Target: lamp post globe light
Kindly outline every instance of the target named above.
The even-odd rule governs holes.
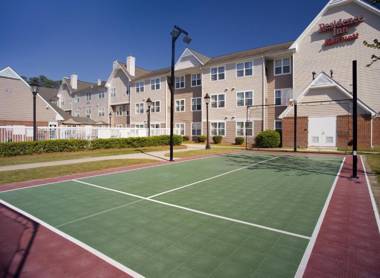
[[[209,106],[210,98],[209,94],[206,94],[204,98],[206,106],[206,129],[207,135],[206,133],[207,138],[206,141],[206,145],[205,150],[210,149],[209,131]]]
[[[151,114],[150,116],[151,111],[152,101],[149,97],[146,101],[147,107],[147,123],[148,133],[148,137],[150,137],[150,118]]]
[[[175,46],[176,40],[181,36],[179,35],[184,34],[183,41],[184,43],[188,44],[192,41],[187,31],[175,25],[172,30],[170,34],[171,34],[171,67],[170,88],[171,93],[170,110],[170,161],[173,161],[173,154],[174,142],[173,138],[174,128],[174,104],[175,84],[175,76],[174,72],[175,60]]]
[[[36,111],[36,97],[39,90],[39,84],[36,82],[31,85],[31,86],[33,97],[33,141],[37,141],[37,128]]]

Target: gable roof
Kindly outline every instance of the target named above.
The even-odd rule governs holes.
[[[377,4],[370,4],[369,2],[361,0],[329,0],[328,2],[320,12],[304,30],[301,34],[294,42],[290,47],[290,49],[297,49],[297,47],[299,43],[314,26],[326,12],[328,10],[333,7],[343,5],[350,3],[355,3],[378,15],[380,15],[380,11]]]
[[[97,85],[98,84],[90,82],[79,80],[77,82],[77,89],[73,89],[71,86],[70,82],[70,78],[64,76],[62,84],[65,83],[68,87],[71,92],[74,92],[85,89],[85,88],[89,88],[89,87]]]
[[[317,76],[304,90],[297,98],[297,102],[298,102],[302,103],[301,99],[302,100],[304,96],[308,93],[310,89],[335,87],[348,98],[352,99],[353,97],[351,93],[345,88],[329,76],[324,72],[320,72]],[[362,101],[358,98],[358,106],[359,106],[373,116],[376,115],[376,111],[372,109]],[[289,105],[280,115],[279,118],[281,119],[285,117],[292,111],[293,107]]]
[[[29,84],[15,71],[10,67],[8,66],[0,71],[0,77],[11,78],[16,79],[22,81],[29,90],[31,90],[31,88]],[[58,119],[58,120],[62,120],[64,119],[62,115],[57,111],[57,107],[48,101],[38,93],[37,96],[47,105],[59,116]]]
[[[58,91],[58,89],[56,88],[54,88],[40,87],[38,92],[41,97],[45,99],[47,101],[51,103],[52,102],[56,102],[58,99],[58,95],[57,97]]]

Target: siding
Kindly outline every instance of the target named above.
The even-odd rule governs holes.
[[[308,34],[299,42],[297,51],[294,55],[294,93],[297,97],[312,80],[312,71],[318,73],[322,71],[329,73],[332,69],[334,73],[334,79],[348,90],[351,91],[352,77],[352,60],[358,60],[358,96],[368,105],[377,111],[380,111],[380,81],[379,77],[380,63],[376,63],[369,67],[365,67],[369,62],[374,50],[364,46],[362,41],[366,40],[370,42],[375,38],[379,38],[380,23],[379,16],[354,3],[350,3],[343,6],[332,7],[319,21],[312,29],[310,34]],[[339,44],[328,47],[323,47],[324,39],[331,37],[331,33],[320,34],[318,31],[318,24],[323,23],[329,23],[340,18],[344,19],[353,17],[356,16],[364,16],[365,21],[359,25],[349,29],[349,33],[359,32],[359,37],[356,41]]]
[[[14,121],[27,122],[33,120],[33,97],[30,88],[25,85],[21,80],[8,78],[0,78],[0,95],[2,100],[0,102],[0,121]],[[40,98],[42,97],[37,96],[36,101],[36,107],[37,121],[45,123],[46,122],[56,122],[56,113]]]
[[[109,92],[109,101],[110,105],[119,104],[124,104],[129,103],[130,99],[129,100],[129,96],[127,93],[129,81],[128,79],[122,71],[120,68],[116,73],[114,77],[112,79],[110,83],[110,88],[115,88],[116,92],[116,96],[111,96],[110,91]]]

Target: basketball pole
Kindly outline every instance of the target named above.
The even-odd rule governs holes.
[[[352,178],[358,178],[357,173],[357,166],[358,162],[357,157],[357,60],[353,60],[352,65],[353,72],[352,78],[353,78],[352,82],[353,88],[353,115],[352,120],[353,134],[352,155],[353,164],[352,171]]]

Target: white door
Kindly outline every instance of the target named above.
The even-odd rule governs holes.
[[[308,122],[308,147],[336,147],[336,117],[309,117]]]

